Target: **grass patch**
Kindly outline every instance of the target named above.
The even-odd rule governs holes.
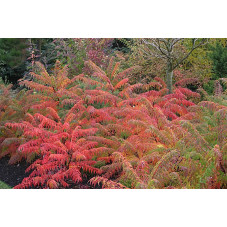
[[[11,189],[11,187],[5,183],[1,181],[0,182],[0,189]]]

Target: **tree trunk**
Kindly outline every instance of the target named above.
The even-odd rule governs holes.
[[[41,51],[42,43],[42,39],[40,39],[42,38],[38,39],[38,46],[40,57],[41,59]]]
[[[167,87],[169,90],[169,92],[167,93],[171,94],[172,92],[172,85],[173,71],[171,65],[172,64],[168,64],[166,73]]]

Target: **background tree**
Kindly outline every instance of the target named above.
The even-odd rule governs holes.
[[[197,38],[191,39],[191,43],[189,47],[187,48],[183,47],[182,45],[184,41],[184,38],[148,38],[146,39],[138,39],[138,43],[140,48],[144,54],[148,57],[155,57],[161,59],[163,59],[166,65],[166,76],[167,88],[169,89],[169,93],[172,93],[172,89],[173,71],[185,61],[195,49],[207,43],[207,39],[199,39]]]
[[[213,69],[213,74],[212,79],[216,79],[224,77],[225,79],[227,76],[227,47],[220,42],[216,41],[216,42],[215,46],[211,46],[211,50],[210,57],[212,61],[213,66],[212,71]]]
[[[28,56],[27,47],[28,49],[28,39],[10,38],[3,38],[1,39],[0,40],[0,76],[4,79],[2,80],[7,81],[12,83],[16,83],[16,81],[22,77],[26,69],[26,60]]]

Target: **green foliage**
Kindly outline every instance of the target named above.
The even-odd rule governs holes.
[[[2,181],[0,181],[0,189],[11,189],[11,187]]]
[[[194,50],[190,55],[183,63],[181,67],[182,73],[187,75],[192,76],[195,78],[198,78],[201,82],[208,81],[211,77],[212,70],[211,72],[212,67],[212,63],[209,57],[209,45],[204,45]],[[184,41],[183,46],[188,49],[190,49],[190,45],[191,39],[184,39]]]
[[[84,62],[86,58],[86,46],[83,41],[83,38],[82,40],[77,42],[75,39],[71,38],[66,39],[60,38],[56,38],[58,39],[55,39],[53,44],[55,48],[55,52],[57,56],[57,59],[61,61],[63,64],[68,65],[70,75],[74,75],[82,73],[82,69],[84,68]]]
[[[34,51],[35,56],[34,61],[39,61],[44,65],[48,72],[49,71],[52,69],[55,63],[58,59],[62,61],[62,63],[65,63],[62,58],[59,58],[58,54],[57,56],[56,45],[53,41],[55,40],[51,38],[33,38],[29,40],[30,42],[30,56],[32,51]],[[27,70],[33,70],[33,69],[30,64],[29,66],[28,64]],[[33,61],[31,60],[33,59],[29,59],[29,62]]]
[[[206,181],[207,183],[207,178],[212,176],[213,174],[214,168],[215,170],[215,164],[213,161],[206,169],[203,175],[203,176],[200,177],[199,181],[200,185],[199,188],[201,188],[205,187]]]
[[[22,77],[26,69],[26,61],[28,54],[27,50],[28,46],[28,44],[27,39],[9,38],[1,38],[0,41],[0,75],[3,79],[5,81],[10,81],[11,83],[15,83],[18,79]]]
[[[203,83],[203,87],[205,91],[206,89],[206,91],[209,95],[213,95],[214,91],[214,85],[215,81],[213,80],[208,81],[207,83]]]
[[[213,70],[213,74],[212,79],[217,80],[215,79],[223,78],[227,78],[227,47],[226,47],[221,43],[217,41],[215,46],[211,46],[211,51],[210,55],[209,55],[212,61]]]

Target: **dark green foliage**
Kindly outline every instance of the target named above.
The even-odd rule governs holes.
[[[0,75],[3,79],[4,81],[8,81],[15,84],[18,79],[22,78],[24,73],[26,69],[26,60],[28,56],[27,47],[28,49],[28,44],[27,39],[11,38],[4,38],[0,39]]]
[[[212,79],[226,78],[227,76],[227,48],[223,46],[220,42],[217,42],[215,47],[211,47],[212,52],[210,53],[210,57],[212,61],[213,65],[213,74]]]
[[[32,38],[31,40],[30,38],[31,45],[32,45],[35,52],[36,57],[37,55],[36,61],[40,61],[46,67],[47,71],[50,71],[51,67],[52,69],[55,63],[58,58],[56,48],[56,46],[54,42],[53,43],[54,39],[52,38]],[[64,63],[63,60],[62,63]]]
[[[129,43],[130,45],[133,41],[132,39],[128,38],[121,38],[119,39],[115,38],[113,42],[111,47],[113,50],[122,51],[124,53],[129,53],[131,50],[129,46]]]
[[[209,95],[212,95],[214,91],[214,82],[216,81],[213,80],[212,80],[208,81],[208,82],[203,84],[204,91],[205,89],[206,91]]]

